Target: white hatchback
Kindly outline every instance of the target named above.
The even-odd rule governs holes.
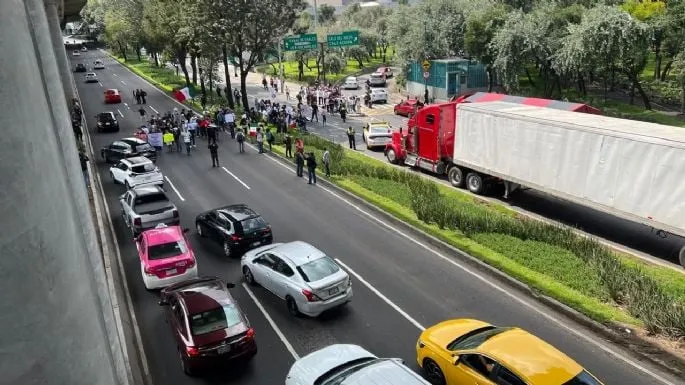
[[[92,73],[87,73],[85,76],[85,82],[88,83],[97,83],[98,81],[97,75],[95,73],[91,72]]]
[[[124,184],[127,189],[138,186],[149,185],[156,185],[163,186],[164,182],[164,178],[158,167],[150,160],[144,157],[133,157],[123,159],[116,165],[110,168],[110,176],[115,183]]]
[[[388,93],[386,89],[380,88],[375,88],[371,90],[371,102],[374,103],[378,102],[383,103],[387,103],[388,99]]]
[[[351,280],[346,272],[336,264],[334,260],[313,246],[303,241],[295,241],[287,243],[276,243],[251,250],[245,253],[241,259],[241,268],[245,281],[250,284],[258,284],[285,301],[289,312],[294,316],[302,314],[312,317],[316,317],[327,310],[347,304],[351,299],[353,295]]]
[[[405,385],[430,385],[427,381],[407,367],[400,358],[379,358],[360,346],[348,344],[335,344],[313,352],[297,360],[292,366],[285,379],[285,385],[322,385],[333,384],[337,385],[382,384]]]
[[[98,69],[104,69],[105,67],[103,61],[98,59],[98,60],[95,61],[94,64],[93,68],[97,70]]]

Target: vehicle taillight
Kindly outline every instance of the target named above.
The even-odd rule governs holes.
[[[271,226],[269,225],[267,225],[266,228],[266,232],[271,232],[272,230]]]
[[[232,241],[238,241],[242,239],[241,237],[234,234],[232,235],[230,236],[232,237],[230,237]]]
[[[150,269],[152,268],[146,267],[144,269],[146,275],[150,275],[151,276],[156,274]]]
[[[143,225],[142,224],[142,219],[140,218],[135,218],[134,221],[134,225],[139,226]]]
[[[186,352],[189,357],[195,357],[199,355],[200,354],[199,350],[195,347],[189,346],[191,347],[186,347]]]
[[[308,302],[315,302],[321,300],[311,291],[303,288],[302,293],[304,295]]]
[[[192,268],[195,264],[196,263],[194,257],[193,259],[189,259],[187,262],[187,268]]]
[[[179,216],[179,212],[177,210],[173,210],[172,214],[173,216],[173,218],[178,218]]]
[[[253,328],[249,328],[246,333],[246,338],[250,339],[254,338],[255,334],[255,330]]]

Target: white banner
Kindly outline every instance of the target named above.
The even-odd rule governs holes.
[[[148,142],[151,146],[156,147],[162,147],[163,145],[163,134],[160,132],[154,132],[156,133],[152,133],[148,134]]]

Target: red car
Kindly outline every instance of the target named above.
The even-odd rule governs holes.
[[[105,102],[106,104],[117,103],[121,103],[122,101],[121,96],[118,90],[116,89],[108,89],[104,91],[104,96]]]
[[[393,76],[393,73],[391,68],[387,67],[379,67],[376,71],[375,73],[379,75],[386,76],[384,77],[389,78]]]
[[[228,290],[236,286],[231,283],[226,283],[215,277],[203,277],[189,280],[169,286],[162,290],[159,304],[164,307],[167,321],[171,328],[177,347],[183,370],[189,376],[195,375],[199,370],[213,366],[219,367],[230,361],[239,360],[246,362],[256,355],[257,349],[254,329],[250,326],[249,321]]]
[[[400,103],[394,106],[394,113],[397,115],[408,116],[415,113],[415,111],[421,108],[425,105],[418,100],[414,99],[407,99],[409,100],[404,100]]]

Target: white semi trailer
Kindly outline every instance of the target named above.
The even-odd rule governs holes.
[[[609,214],[671,233],[685,239],[685,129],[676,127],[554,109],[501,102],[457,104],[453,163],[466,177],[465,184],[470,189],[479,189],[477,183],[485,183],[493,178],[504,181],[510,192],[512,187],[523,186]],[[679,252],[680,262],[685,267],[685,246]]]

